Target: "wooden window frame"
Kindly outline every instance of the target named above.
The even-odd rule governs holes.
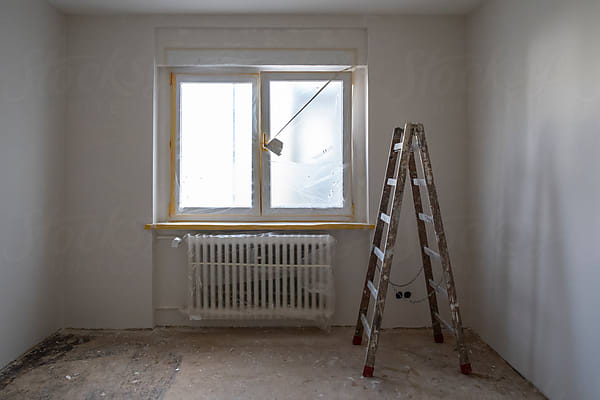
[[[335,72],[329,71],[265,71],[229,74],[225,73],[204,73],[170,72],[171,106],[170,143],[170,185],[169,220],[173,222],[224,220],[222,221],[256,221],[271,222],[285,221],[330,222],[351,221],[355,218],[352,196],[352,186],[353,182],[352,171],[353,162],[352,157],[352,103],[353,72]],[[268,138],[265,109],[268,105],[268,92],[265,88],[269,81],[293,79],[304,80],[328,80],[333,78],[344,82],[343,129],[344,159],[343,189],[344,207],[338,209],[334,208],[272,208],[264,206],[268,203],[269,161],[270,153],[264,149],[264,143]],[[253,173],[252,208],[187,208],[184,213],[177,209],[178,201],[178,156],[180,147],[179,134],[179,116],[180,82],[253,82],[253,160]]]

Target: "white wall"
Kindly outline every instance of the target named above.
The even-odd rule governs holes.
[[[142,229],[152,216],[152,142],[153,128],[152,115],[153,47],[154,39],[152,29],[143,25],[132,23],[130,18],[123,17],[105,18],[86,18],[68,17],[67,40],[69,89],[68,94],[66,162],[66,200],[68,229],[66,241],[68,245],[65,276],[65,326],[95,328],[135,328],[152,326],[152,273],[151,236]]]
[[[76,327],[141,327],[169,321],[186,322],[174,311],[165,316],[161,313],[154,318],[153,307],[179,305],[183,290],[181,278],[185,273],[181,253],[176,254],[163,242],[152,243],[151,233],[143,231],[143,224],[152,222],[152,161],[154,50],[155,29],[161,27],[283,27],[368,28],[369,98],[369,190],[372,219],[376,210],[381,188],[389,142],[393,128],[407,119],[423,121],[428,131],[452,255],[457,272],[459,289],[465,289],[464,270],[466,242],[462,227],[466,213],[466,161],[464,157],[466,142],[466,97],[464,73],[465,21],[462,17],[364,17],[198,16],[192,17],[68,16],[69,91],[68,96],[67,203],[71,224],[66,279],[66,325]],[[370,232],[337,232],[339,258],[337,265],[338,314],[333,322],[352,325],[355,320],[368,254]],[[406,207],[402,225],[403,236],[409,240],[408,246],[398,252],[393,281],[410,279],[417,269],[416,231],[413,216]],[[426,304],[413,306],[390,299],[385,325],[422,326],[430,323]],[[424,294],[424,283],[419,281],[414,290],[416,296]]]
[[[42,0],[9,0],[2,2],[0,21],[0,178],[2,185],[0,200],[0,368],[57,329],[62,327],[62,304],[60,288],[60,270],[62,266],[61,226],[64,186],[64,145],[66,20]]]
[[[468,302],[466,267],[468,248],[464,226],[466,221],[467,169],[465,153],[467,133],[466,108],[465,22],[464,18],[402,16],[386,18],[375,18],[368,21],[369,105],[369,193],[372,222],[376,217],[387,159],[391,129],[406,120],[423,122],[426,131],[447,238],[461,304]],[[414,277],[421,263],[411,193],[408,185],[405,189],[405,199],[397,243],[404,241],[405,245],[398,244],[394,254],[395,261],[390,281],[398,283],[406,282]],[[353,324],[360,300],[356,294],[361,291],[368,253],[361,249],[355,252],[351,246],[348,251],[352,253],[352,264],[338,266],[339,285],[338,300],[352,319],[336,320],[341,324]],[[396,300],[390,287],[383,326],[415,327],[431,325],[427,301],[416,305]],[[426,295],[424,278],[420,276],[412,288],[414,299],[421,299]],[[447,303],[442,302],[443,296],[437,296],[440,300],[440,312],[449,320]],[[441,268],[433,262],[436,279],[441,279]],[[352,275],[347,276],[347,271],[352,271]]]
[[[474,229],[471,238],[475,252],[470,272],[472,295],[470,313],[474,329],[510,363],[552,399],[600,399],[600,348],[597,343],[600,332],[600,322],[598,318],[600,269],[600,212],[600,164],[598,154],[600,150],[600,49],[598,42],[600,35],[600,1],[518,0],[497,0],[489,3],[470,18],[468,31],[469,79],[470,183],[470,197]]]

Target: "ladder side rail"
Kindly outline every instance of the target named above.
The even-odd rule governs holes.
[[[423,212],[423,208],[420,190],[420,186],[411,184],[412,190],[412,195],[420,245],[420,251],[424,274],[431,318],[435,343],[443,343],[443,336],[440,321],[436,318],[436,314],[439,314],[437,298],[435,289],[430,282],[435,280],[434,279],[430,257],[425,252],[424,248],[429,247],[428,242],[428,238],[425,223],[419,216]],[[418,173],[415,160],[415,154],[411,151],[409,162],[409,170],[410,178],[409,182],[413,183],[413,180],[418,178]]]
[[[362,313],[366,316],[370,300],[370,292],[368,288],[368,282],[372,280],[375,275],[375,271],[378,259],[373,250],[374,246],[380,246],[384,228],[386,224],[379,218],[381,214],[387,212],[389,201],[393,186],[387,185],[387,180],[393,178],[396,168],[398,152],[394,151],[394,146],[399,143],[403,136],[403,129],[398,127],[394,129],[391,142],[385,179],[384,178],[382,193],[377,218],[377,222],[370,251],[369,261],[365,281],[363,287],[362,296],[353,340],[353,344],[358,345],[362,344],[363,326],[361,317]]]
[[[466,346],[459,307],[448,250],[447,241],[445,235],[437,193],[434,180],[431,162],[423,126],[420,124],[416,127],[417,133],[416,135],[420,151],[421,162],[425,176],[431,209],[434,222],[434,227],[438,242],[438,249],[440,254],[442,267],[446,280],[447,285],[448,299],[451,311],[452,321],[454,328],[459,356],[461,371],[467,374],[471,372],[471,367],[468,355],[468,350]]]
[[[363,375],[364,377],[373,376],[374,365],[382,319],[386,299],[390,273],[393,260],[393,255],[401,211],[401,208],[408,167],[409,155],[411,151],[411,145],[414,134],[414,126],[409,123],[405,125],[397,177],[397,182],[394,193],[393,202],[390,214],[390,223],[388,229],[388,234],[386,240],[385,252],[377,298],[373,315],[373,321],[371,325],[371,333],[368,344]]]

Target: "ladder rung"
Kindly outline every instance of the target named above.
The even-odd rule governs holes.
[[[438,313],[434,313],[435,316],[437,320],[441,323],[454,335],[455,335],[455,331],[454,329],[448,322],[441,318],[439,314]]]
[[[425,222],[432,223],[433,223],[433,217],[429,215],[423,213],[419,213],[419,219]]]
[[[446,294],[444,295],[448,296],[447,290],[441,286],[441,285],[434,281],[435,280],[430,279],[429,281],[430,287],[437,291],[435,292]]]
[[[395,179],[390,178],[387,180],[387,184],[391,186],[395,186],[397,182],[397,180]]]
[[[384,258],[384,254],[378,247],[374,247],[373,250],[374,254],[378,257],[381,262],[383,263]]]
[[[426,180],[424,179],[413,179],[413,185],[418,186],[426,186]]]
[[[370,327],[366,317],[365,314],[361,313],[361,321],[364,329],[366,333],[366,336],[370,338],[371,334],[371,327]]]
[[[401,151],[403,146],[402,147],[402,143],[398,143],[394,145],[394,151]],[[409,147],[414,151],[418,151],[419,150],[419,146],[415,144],[413,144]]]
[[[425,254],[427,254],[429,256],[438,260],[442,259],[441,258],[439,254],[431,249],[425,246],[423,247]]]
[[[384,213],[382,213],[380,217],[382,221],[387,222],[385,223],[390,224],[390,216]]]
[[[372,295],[375,300],[377,299],[378,291],[375,287],[371,280],[368,280],[367,282],[367,286],[369,289]]]

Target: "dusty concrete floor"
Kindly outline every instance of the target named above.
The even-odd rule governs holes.
[[[349,328],[333,328],[329,333],[315,329],[189,329],[162,328],[149,331],[92,331],[68,330],[54,336],[2,372],[0,376],[0,399],[354,399],[436,399],[441,398],[464,399],[544,399],[542,395],[487,346],[473,335],[468,336],[472,352],[473,376],[460,375],[451,338],[444,344],[435,344],[427,329],[397,329],[384,331],[381,337],[374,378],[360,377],[365,347],[351,345],[353,331]]]

